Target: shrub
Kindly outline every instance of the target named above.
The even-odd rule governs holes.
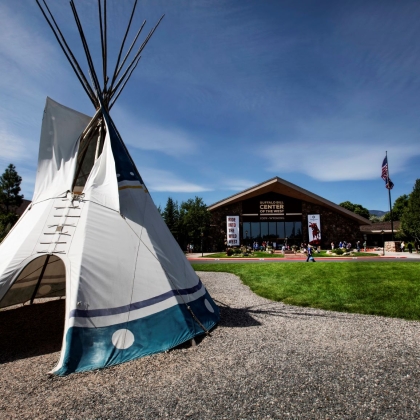
[[[227,256],[232,256],[233,254],[233,250],[232,248],[228,248],[226,251]]]

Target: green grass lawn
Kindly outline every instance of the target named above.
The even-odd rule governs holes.
[[[329,310],[403,318],[409,320],[420,320],[420,262],[369,262],[357,263],[347,262],[327,263],[318,262],[314,263],[299,263],[281,264],[277,263],[235,264],[193,264],[193,268],[197,271],[228,272],[236,275],[257,294],[272,300],[300,306],[307,306]]]
[[[241,258],[284,258],[283,254],[272,254],[265,252],[256,251],[249,255],[245,257],[242,257],[240,254],[236,256],[235,255],[229,256],[226,255],[226,252],[222,252],[204,256],[207,258],[235,258],[233,259]]]

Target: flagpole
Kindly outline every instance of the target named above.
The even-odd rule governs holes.
[[[393,221],[393,217],[391,201],[391,188],[386,188],[388,189],[389,197],[390,216],[391,220],[391,240],[394,241],[394,234]],[[387,158],[387,152],[386,150],[387,168],[387,185],[389,186],[390,181],[389,172],[389,162]]]

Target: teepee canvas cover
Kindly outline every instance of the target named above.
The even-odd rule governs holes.
[[[211,329],[219,320],[218,309],[166,226],[151,198],[109,114],[105,95],[97,90],[100,103],[93,119],[61,105],[48,98],[43,117],[36,184],[32,203],[0,246],[0,308],[44,297],[66,296],[65,323],[61,357],[53,372],[59,375],[105,367],[169,349]]]

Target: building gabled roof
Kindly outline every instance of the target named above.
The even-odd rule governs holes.
[[[207,207],[207,209],[211,212],[221,207],[252,198],[269,192],[273,192],[297,199],[320,205],[343,215],[356,221],[361,225],[368,225],[372,224],[369,220],[342,207],[330,201],[279,177],[275,177],[270,179],[217,202]]]

